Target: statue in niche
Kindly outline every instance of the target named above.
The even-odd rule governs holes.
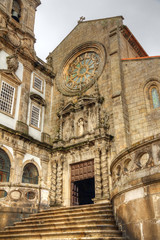
[[[83,118],[80,118],[78,121],[77,126],[78,132],[78,136],[82,136],[84,132],[84,122]]]
[[[84,112],[83,117],[84,117],[83,122],[84,131],[83,129],[84,133],[86,133],[88,129],[88,113],[89,113],[87,108]]]
[[[95,126],[96,128],[96,123],[95,114],[92,108],[91,110],[90,108],[89,113],[89,132],[93,133],[94,131]]]
[[[71,131],[71,124],[69,116],[67,116],[64,121],[63,126],[63,140],[68,141],[70,138],[72,129]]]

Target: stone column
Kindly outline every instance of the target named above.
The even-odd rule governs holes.
[[[21,96],[19,105],[19,109],[18,120],[16,124],[16,130],[17,130],[26,134],[28,133],[28,129],[27,120],[28,114],[29,98],[30,86],[31,78],[32,68],[31,64],[26,61],[25,66],[24,64],[23,75],[23,81],[21,85]]]
[[[60,140],[64,139],[63,138],[63,118],[61,114],[60,119],[60,125],[59,132],[60,130],[59,135]]]
[[[96,119],[97,117],[96,123],[97,123],[96,127],[99,128],[100,124],[100,107],[98,102],[97,101],[95,106],[96,112]]]
[[[63,190],[63,162],[64,162],[62,158],[61,157],[58,161],[57,172],[57,182],[56,197],[56,203],[57,205],[61,205],[63,201],[63,196],[62,198]]]
[[[14,177],[12,174],[12,178],[13,182],[11,183],[15,183],[18,184],[22,182],[23,171],[22,166],[23,164],[23,160],[25,153],[23,150],[16,149],[15,151],[14,149],[15,164],[13,168],[14,168]]]
[[[99,148],[98,148],[96,149],[95,150],[94,166],[95,182],[95,200],[100,199],[101,199],[102,195],[102,186],[101,171],[101,156],[100,158],[101,152]]]
[[[110,75],[112,83],[112,97],[113,111],[114,133],[115,138],[114,139],[117,153],[129,146],[130,143],[129,126],[128,111],[124,92],[124,88],[123,75],[121,61],[120,40],[120,30],[119,25],[121,26],[122,22],[120,22],[115,28],[111,30],[109,35],[110,53],[110,71],[111,75]]]
[[[101,149],[101,167],[102,171],[101,169],[102,175],[102,185],[103,195],[103,199],[109,200],[109,179],[108,170],[107,153],[106,144],[104,143],[103,147]]]
[[[50,195],[50,203],[51,207],[53,205],[55,205],[56,201],[56,193],[57,177],[57,161],[53,161],[51,164],[51,180]]]

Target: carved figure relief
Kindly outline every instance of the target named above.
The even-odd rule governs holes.
[[[130,177],[131,174],[137,174],[137,172],[138,172],[145,169],[146,170],[148,169],[150,172],[151,167],[157,166],[155,165],[153,159],[153,154],[151,149],[146,150],[146,148],[142,149],[144,150],[138,151],[136,152],[138,153],[134,153],[130,158],[122,159],[120,163],[119,161],[113,168],[112,175],[112,183],[114,187],[125,182],[124,180],[126,177],[127,181],[129,176]],[[156,160],[157,158],[159,153],[157,151]]]
[[[70,139],[75,139],[88,134],[94,134],[95,130],[99,125],[99,113],[100,107],[99,98],[97,98],[89,96],[86,96],[79,98],[76,103],[70,102],[72,101],[68,102],[63,108],[60,104],[60,110],[58,114],[58,115],[60,119],[60,124],[59,131],[60,139],[62,139],[65,141],[72,140]],[[106,125],[105,128],[106,130]],[[57,136],[56,139],[57,141]]]
[[[7,59],[8,70],[15,72],[17,71],[15,70],[17,70],[19,65],[18,58],[16,54],[15,54],[11,56],[6,57],[8,58]]]
[[[84,119],[82,118],[80,118],[77,123],[77,134],[78,136],[82,136],[84,132]]]
[[[69,116],[65,117],[65,119],[63,121],[63,140],[68,141],[70,139],[71,135],[72,128],[71,125],[70,117]]]
[[[11,32],[11,30],[8,34],[8,38],[10,43],[15,47],[19,47],[20,45],[20,40],[16,33],[15,32]]]

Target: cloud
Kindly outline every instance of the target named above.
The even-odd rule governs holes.
[[[41,0],[42,4],[38,7],[36,15],[35,33],[37,38],[36,49],[37,54],[40,58],[45,59],[50,52],[61,42],[72,29],[76,26],[77,22],[81,16],[85,16],[87,20],[111,17],[119,15],[123,15],[125,19],[124,22],[130,29],[146,51],[151,55],[160,55],[160,30],[160,0],[133,0],[135,1],[127,0],[80,0],[82,1],[74,0],[58,0],[60,1],[52,0]]]

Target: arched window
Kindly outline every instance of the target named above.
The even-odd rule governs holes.
[[[11,15],[12,13],[12,18],[14,18],[18,23],[20,19],[20,14],[21,10],[20,3],[18,0],[13,0],[12,9],[12,11]]]
[[[153,106],[153,108],[157,108],[160,107],[160,102],[158,90],[156,87],[153,87],[151,91],[152,100]]]
[[[0,149],[0,182],[7,182],[9,181],[10,171],[10,160],[8,156],[4,150]]]
[[[39,176],[37,168],[34,164],[30,163],[29,163],[25,165],[23,172],[22,181],[23,183],[38,184],[38,176]]]

